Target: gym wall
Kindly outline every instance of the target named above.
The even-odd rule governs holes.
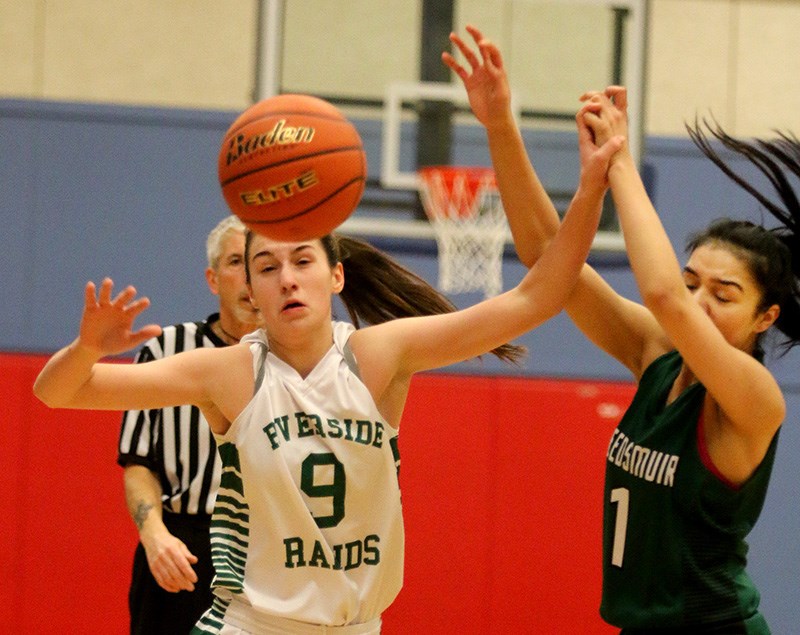
[[[19,632],[125,633],[127,583],[135,533],[124,506],[120,469],[114,464],[119,415],[48,410],[31,396],[30,386],[46,354],[75,337],[83,283],[110,274],[121,284],[132,282],[153,299],[149,320],[167,324],[213,311],[203,278],[205,234],[225,212],[216,182],[214,161],[220,136],[237,112],[251,103],[254,73],[256,0],[174,2],[103,0],[0,0],[0,134],[8,159],[0,163],[0,269],[0,350],[2,437],[0,444],[3,552],[0,621],[19,625]],[[626,371],[585,342],[562,315],[521,340],[531,352],[519,370],[485,360],[417,378],[404,422],[402,483],[408,535],[407,584],[386,617],[386,633],[439,632],[522,633],[532,623],[542,632],[611,632],[598,619],[600,490],[603,455],[614,417],[596,418],[598,401],[624,400],[631,391]],[[645,168],[651,194],[675,245],[716,215],[758,216],[757,207],[697,154],[683,136],[683,121],[711,111],[736,134],[768,134],[772,129],[797,127],[800,2],[785,0],[652,0],[648,47]],[[403,0],[289,1],[285,84],[291,90],[333,90],[322,81],[379,99],[386,80],[417,78],[418,4]],[[775,633],[794,633],[798,621],[800,537],[795,488],[800,442],[800,360],[796,353],[771,362],[787,396],[789,410],[764,515],[751,537],[751,571],[763,594],[762,606]],[[459,25],[472,20],[515,53],[509,61],[514,85],[531,105],[574,110],[573,95],[547,89],[553,82],[535,73],[537,60],[528,53],[532,20],[524,1],[488,3],[474,0],[457,3]],[[559,183],[575,179],[560,157],[574,152],[574,133],[547,137],[525,132],[543,177]],[[637,290],[624,258],[594,257],[594,264],[618,291],[635,299]],[[400,244],[390,253],[433,282],[436,275],[435,252],[405,251]],[[370,158],[370,175],[378,175],[380,127],[372,114],[358,120]],[[346,44],[332,50],[305,46],[333,23],[328,13],[334,5]],[[367,55],[356,45],[365,33],[381,33],[384,56]],[[503,265],[506,289],[522,277],[522,267],[511,257]],[[319,70],[334,55],[347,71]],[[476,299],[458,296],[461,306]]]
[[[196,0],[164,3],[157,0],[0,0],[0,58],[4,71],[0,79],[0,97],[231,110],[243,110],[253,98],[257,68],[258,0]],[[646,51],[645,134],[684,136],[683,122],[710,111],[734,134],[758,135],[795,126],[800,94],[797,78],[800,64],[800,42],[795,34],[800,15],[798,0],[650,0]],[[282,90],[381,99],[388,81],[419,79],[420,1],[394,0],[290,0],[286,1]],[[579,93],[597,87],[596,73],[611,66],[611,18],[606,10],[570,1],[557,5],[539,0],[457,0],[454,5],[457,28],[473,22],[502,47],[514,90],[525,108],[574,112]],[[575,41],[568,50],[552,57],[567,36]]]
[[[599,618],[601,513],[604,454],[610,433],[631,397],[632,386],[622,383],[473,377],[423,374],[415,378],[401,428],[401,482],[407,543],[404,588],[383,619],[385,635],[430,634],[496,635],[569,632],[600,635],[614,632]],[[10,379],[0,387],[4,422],[0,444],[0,503],[7,512],[0,516],[0,532],[6,544],[0,555],[0,623],[14,625],[15,632],[48,635],[52,633],[122,635],[127,632],[127,591],[136,533],[125,508],[121,470],[114,462],[120,417],[118,413],[49,410],[31,395],[31,386],[46,357],[0,354],[0,374]]]

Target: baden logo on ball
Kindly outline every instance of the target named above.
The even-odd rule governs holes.
[[[366,177],[366,160],[361,139],[354,125],[332,104],[313,96],[286,94],[261,101],[244,111],[232,124],[223,139],[218,159],[218,174],[223,196],[231,210],[252,230],[277,240],[298,241],[318,238],[331,232],[353,213],[363,193]]]

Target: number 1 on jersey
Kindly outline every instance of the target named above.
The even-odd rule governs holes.
[[[610,501],[617,504],[617,511],[615,524],[611,563],[615,566],[622,567],[626,539],[628,512],[629,508],[629,490],[626,488],[616,488],[611,491]]]

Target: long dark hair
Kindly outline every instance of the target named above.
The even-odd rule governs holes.
[[[752,274],[762,290],[762,300],[759,309],[763,310],[776,303],[780,308],[780,314],[774,325],[785,337],[782,347],[784,353],[800,342],[800,288],[797,281],[800,276],[800,203],[790,180],[800,178],[800,141],[792,134],[778,132],[775,139],[738,139],[727,134],[717,122],[704,119],[686,128],[694,144],[732,180],[756,199],[780,225],[769,229],[754,223],[729,219],[720,219],[712,223],[706,230],[691,237],[688,244],[689,251],[709,242],[721,241],[734,246],[749,265]],[[766,177],[778,199],[770,198],[732,169],[729,163],[714,149],[706,131],[728,150],[746,159]],[[764,354],[758,342],[756,354]]]
[[[365,241],[333,232],[320,239],[330,267],[341,261],[345,272],[345,286],[339,294],[353,324],[357,329],[363,324],[373,325],[399,318],[449,313],[458,310],[448,299],[420,277]],[[517,364],[526,352],[524,347],[505,343],[490,352],[505,362]],[[247,280],[250,284],[249,256],[253,233],[249,229],[246,234],[245,255]]]

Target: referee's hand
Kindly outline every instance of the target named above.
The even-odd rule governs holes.
[[[150,570],[157,583],[168,592],[193,591],[197,580],[197,576],[191,565],[197,562],[197,557],[193,555],[182,541],[165,530],[142,541],[146,554]]]

